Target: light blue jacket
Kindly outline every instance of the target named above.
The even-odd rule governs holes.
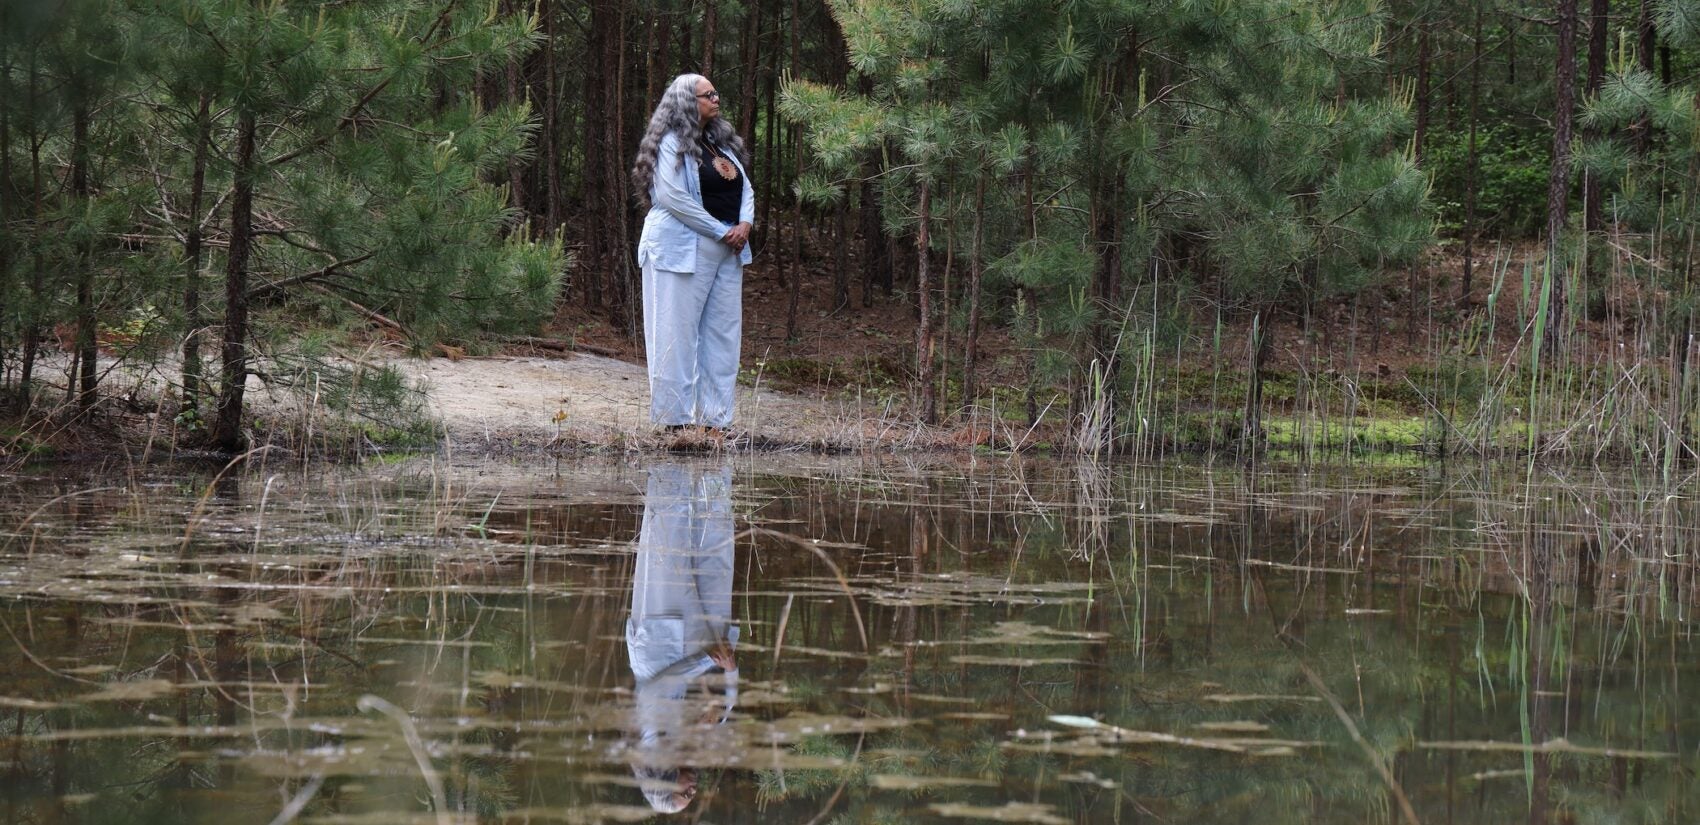
[[[639,268],[651,265],[660,270],[687,273],[695,273],[697,244],[699,236],[717,240],[726,234],[727,228],[703,208],[698,163],[685,156],[681,165],[680,142],[673,132],[664,135],[659,146],[650,193],[651,207],[645,218],[637,252]],[[754,193],[749,176],[733,152],[725,152],[740,171],[743,189],[740,217],[741,222],[754,223]],[[740,263],[751,263],[751,248],[746,244],[741,251]]]
[[[721,721],[733,711],[738,698],[739,671],[735,668],[704,680],[719,667],[708,652],[720,643],[736,649],[740,628],[732,622],[732,596],[735,580],[733,516],[730,504],[731,465],[707,466],[665,462],[650,465],[632,582],[632,608],[625,627],[629,659],[635,683],[636,721],[644,742],[687,730],[698,717],[703,706],[689,707],[684,700],[693,684],[721,690]]]

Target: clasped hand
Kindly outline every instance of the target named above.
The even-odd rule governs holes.
[[[726,641],[720,640],[707,650],[707,654],[715,665],[726,671],[738,670],[734,651]]]
[[[722,239],[733,251],[741,251],[748,242],[751,225],[747,222],[740,222],[726,233]]]

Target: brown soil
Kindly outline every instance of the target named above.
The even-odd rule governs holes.
[[[1060,432],[999,432],[1008,424],[952,415],[941,429],[917,428],[910,408],[916,324],[909,283],[900,275],[893,295],[875,288],[864,307],[863,284],[853,279],[848,305],[831,306],[831,255],[817,249],[803,272],[793,337],[786,334],[790,295],[773,257],[759,258],[746,272],[744,368],[752,387],[741,387],[738,428],[754,445],[781,449],[930,448],[1054,439]],[[491,356],[417,359],[394,352],[378,355],[423,383],[431,410],[445,425],[450,449],[480,452],[559,448],[664,449],[670,442],[647,421],[648,391],[640,344],[570,299],[540,336]],[[1400,383],[1410,371],[1460,349],[1464,326],[1478,316],[1492,286],[1494,247],[1478,258],[1471,305],[1459,304],[1456,296],[1462,264],[1455,247],[1447,247],[1414,272],[1394,273],[1354,301],[1319,305],[1307,333],[1297,312],[1276,320],[1273,371],[1331,371]],[[1246,364],[1249,314],[1226,316],[1220,351],[1213,352],[1211,318],[1196,319],[1186,369],[1239,374]],[[1538,258],[1539,248],[1528,244],[1504,248],[1500,257],[1510,257],[1490,344],[1494,358],[1513,358],[1526,333],[1518,314],[1524,263]],[[1653,298],[1626,287],[1608,291],[1603,320],[1583,319],[1581,346],[1600,354],[1633,337],[1634,326],[1608,319],[1640,315],[1639,305]],[[1001,330],[991,330],[981,339],[982,388],[1016,386],[1022,374],[1020,354]],[[299,428],[312,417],[256,383],[249,397],[257,418]],[[152,383],[162,386],[172,368],[154,365],[148,375],[127,376],[121,367],[102,386],[109,397]],[[960,332],[944,332],[938,340],[952,375],[959,375],[963,344]],[[944,399],[940,410],[957,409],[961,399]]]
[[[1491,358],[1508,359],[1526,344],[1526,319],[1519,316],[1523,271],[1526,263],[1538,264],[1543,251],[1537,243],[1486,244],[1476,253],[1470,302],[1458,300],[1464,262],[1456,244],[1440,247],[1415,269],[1388,273],[1380,285],[1363,291],[1355,301],[1323,301],[1316,307],[1307,332],[1301,312],[1290,307],[1275,319],[1271,369],[1277,372],[1316,370],[1396,378],[1462,349],[1466,322],[1479,319],[1492,289],[1496,265],[1505,273],[1489,342]],[[745,367],[768,366],[770,384],[795,392],[839,394],[882,381],[909,387],[913,374],[916,322],[912,274],[906,282],[900,273],[893,295],[874,289],[867,307],[853,257],[850,302],[841,308],[831,305],[832,257],[828,248],[813,248],[801,282],[794,337],[785,336],[790,294],[772,257],[758,260],[745,271]],[[1220,352],[1213,352],[1214,320],[1204,313],[1195,319],[1187,366],[1204,371],[1242,372],[1247,363],[1251,313],[1244,311],[1226,315]],[[1578,345],[1591,354],[1615,349],[1635,332],[1633,325],[1617,319],[1637,317],[1636,305],[1645,299],[1631,284],[1609,289],[1603,317],[1580,317]],[[546,335],[579,340],[624,361],[642,362],[641,341],[633,342],[597,316],[575,304],[559,313]],[[990,330],[981,339],[981,386],[1014,385],[1022,371],[1011,341],[1002,330]],[[938,341],[955,376],[964,354],[960,331]],[[959,264],[952,277],[958,285],[965,276]]]

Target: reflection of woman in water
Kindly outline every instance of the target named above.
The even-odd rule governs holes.
[[[666,814],[683,810],[697,794],[696,769],[681,766],[681,732],[726,721],[736,701],[738,672],[733,650],[739,628],[730,622],[734,545],[729,497],[731,474],[729,465],[712,466],[665,463],[650,467],[633,584],[631,614],[625,627],[631,666],[636,683],[636,724],[641,736],[632,758],[646,797],[653,808]]]

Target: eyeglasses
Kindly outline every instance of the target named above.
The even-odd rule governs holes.
[[[695,97],[709,99],[707,100],[718,102],[721,98],[719,91],[711,91],[707,93],[694,95]]]

